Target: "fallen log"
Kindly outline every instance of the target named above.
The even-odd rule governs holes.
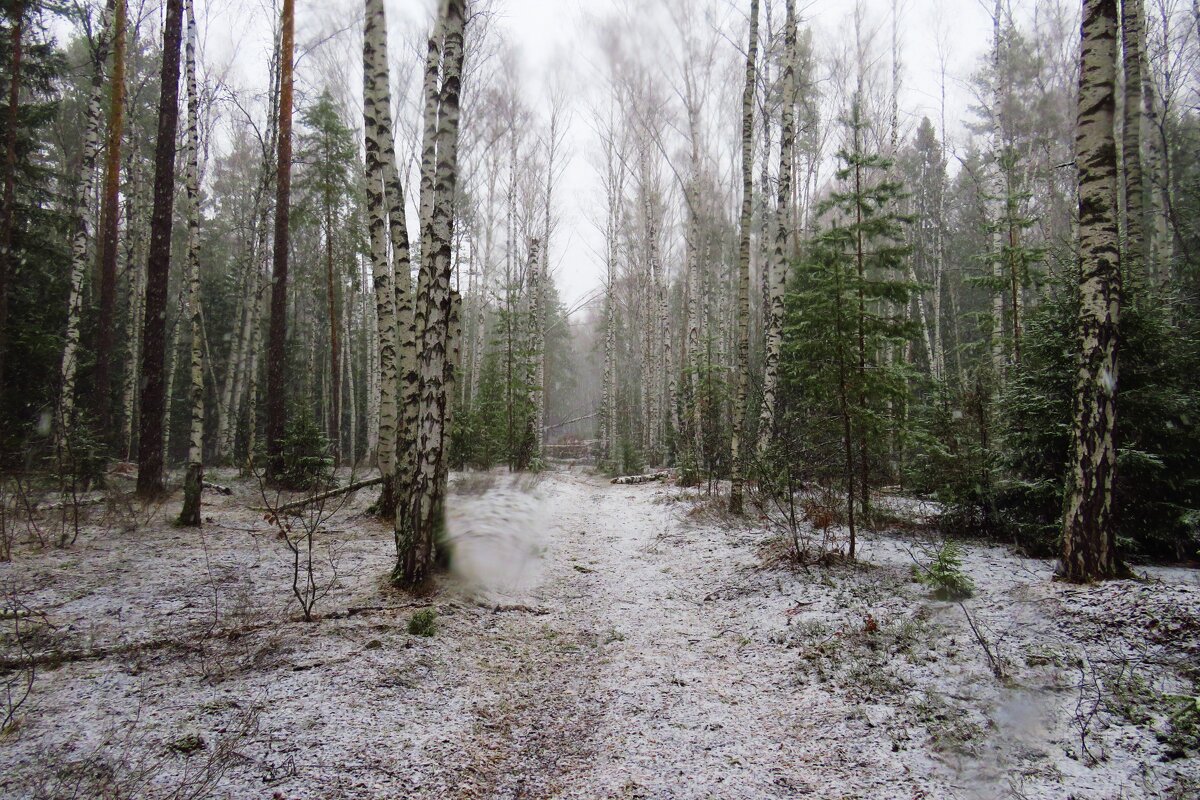
[[[46,511],[63,509],[68,508],[78,508],[103,504],[109,499],[107,495],[90,497],[83,497],[75,499],[68,499],[44,505],[35,505],[34,509],[38,511]]]
[[[383,483],[383,476],[352,483],[347,486],[312,495],[274,508],[252,507],[252,510],[268,513],[281,514],[288,513],[312,504],[317,503],[379,484]]]
[[[664,480],[669,477],[669,473],[665,471],[656,472],[656,473],[637,475],[633,475],[617,477],[611,480],[611,484],[622,485],[633,485]]]
[[[203,481],[202,484],[203,488],[214,491],[220,494],[228,496],[233,494],[233,489],[230,487],[224,486],[207,481]]]

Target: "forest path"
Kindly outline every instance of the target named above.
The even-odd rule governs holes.
[[[481,705],[466,751],[479,754],[468,772],[488,776],[486,797],[641,797],[666,798],[803,796],[814,790],[810,779],[820,763],[853,769],[852,741],[822,742],[823,715],[840,712],[821,702],[807,702],[795,683],[793,659],[777,645],[750,641],[754,613],[738,589],[760,560],[734,530],[688,525],[672,491],[657,485],[616,486],[577,472],[551,474],[538,488],[553,516],[544,543],[542,581],[527,602],[549,611],[543,617],[507,614],[490,648],[509,657],[480,660],[491,686],[478,688],[494,699]]]

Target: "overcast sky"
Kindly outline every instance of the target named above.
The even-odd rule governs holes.
[[[594,19],[658,5],[653,0],[494,0],[494,26],[515,46],[529,105],[542,106],[548,74],[569,76],[575,105],[567,142],[569,158],[558,191],[560,220],[552,250],[556,280],[566,300],[577,299],[596,287],[602,272],[600,239],[594,223],[600,198],[590,150],[593,146],[587,104],[603,81],[594,45]],[[987,0],[899,0],[903,94],[900,102],[903,128],[910,131],[924,114],[939,122],[941,57],[946,58],[947,125],[952,143],[965,140],[964,123],[971,97],[965,82],[991,43],[991,3]],[[271,0],[196,0],[207,68],[225,71],[231,84],[248,89],[265,86]],[[322,49],[302,57],[297,71],[302,87],[341,81],[351,98],[358,92],[361,3],[346,0],[297,0],[297,39],[302,45],[336,34]],[[822,70],[829,70],[828,55],[848,39],[855,0],[796,0],[802,24],[812,27]],[[393,59],[416,58],[421,35],[432,14],[433,0],[387,0]],[[879,58],[889,72],[892,0],[864,0],[868,27],[877,30]],[[731,38],[720,41],[731,59],[744,44],[732,36],[744,22],[748,0],[713,0],[718,24],[728,28]],[[1015,14],[1028,18],[1036,0],[1014,0]],[[778,3],[776,27],[782,24],[782,3]]]

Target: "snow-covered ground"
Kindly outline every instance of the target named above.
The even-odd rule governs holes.
[[[33,610],[34,650],[44,658],[15,730],[0,740],[0,793],[5,797],[428,798],[1123,798],[1200,796],[1200,762],[1182,721],[1172,727],[1167,718],[1198,692],[1192,681],[1200,664],[1200,573],[1178,569],[1150,569],[1148,579],[1081,588],[1052,583],[1051,563],[1015,557],[1003,548],[965,545],[965,567],[978,591],[962,604],[935,600],[911,575],[913,560],[927,561],[926,545],[912,536],[867,535],[856,565],[798,568],[784,560],[774,534],[706,511],[711,500],[662,484],[617,487],[576,468],[525,479],[459,476],[449,507],[457,573],[429,598],[411,598],[384,587],[394,548],[388,527],[362,515],[374,492],[363,490],[317,537],[320,586],[336,581],[305,624],[291,598],[291,556],[254,506],[262,502],[249,484],[236,484],[233,497],[207,496],[203,531],[171,528],[166,511],[130,531],[114,528],[99,506],[76,544],[64,550],[19,547],[12,563],[0,565],[0,583]],[[428,606],[438,613],[433,638],[408,634],[409,617]],[[14,659],[9,618],[1,654]]]

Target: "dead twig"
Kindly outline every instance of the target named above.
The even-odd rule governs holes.
[[[998,680],[1004,681],[1006,677],[1002,659],[998,652],[993,652],[994,649],[983,634],[966,608],[963,602],[959,601],[957,604],[963,612],[974,635],[983,650],[994,677]]]
[[[308,496],[296,501],[284,504],[274,508],[260,507],[251,507],[255,511],[276,514],[285,514],[316,503],[320,503],[333,498],[383,483],[383,476],[351,483],[347,486]]]

